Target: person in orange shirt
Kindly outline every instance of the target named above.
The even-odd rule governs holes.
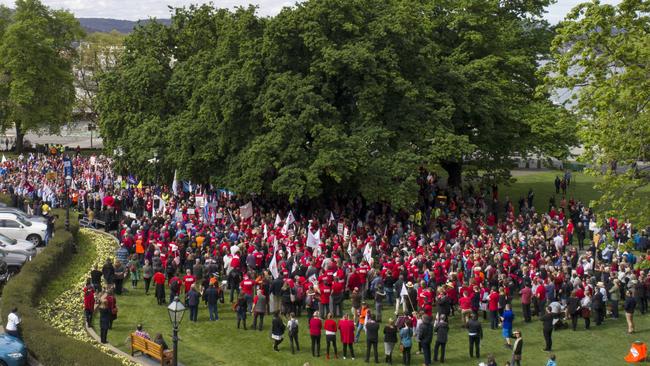
[[[371,313],[365,301],[362,301],[361,307],[359,311],[358,322],[356,334],[355,339],[355,343],[359,341],[360,334],[361,332],[364,328],[367,318],[369,318]]]
[[[144,251],[145,253],[144,243],[142,238],[138,238],[136,241],[135,250],[139,261],[142,262],[144,258]]]
[[[202,235],[200,235],[196,237],[196,242],[197,248],[202,248],[202,246],[205,240],[205,237]]]

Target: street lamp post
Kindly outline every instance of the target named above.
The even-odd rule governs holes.
[[[175,297],[174,301],[168,306],[168,311],[173,330],[172,343],[173,341],[173,357],[172,366],[178,366],[178,329],[182,320],[184,315],[185,309],[184,305],[180,302],[178,297]]]
[[[69,174],[65,178],[65,189],[66,205],[66,209],[65,230],[69,232],[70,228],[69,211],[70,207],[69,188],[71,184],[72,178]]]

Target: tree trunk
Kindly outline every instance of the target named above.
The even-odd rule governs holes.
[[[446,162],[442,162],[441,165],[448,173],[448,179],[447,183],[449,187],[459,187],[462,182],[462,163],[456,162],[452,162],[448,161]]]
[[[22,153],[23,151],[23,146],[24,132],[21,130],[20,123],[15,123],[16,139],[15,138],[16,153]]]

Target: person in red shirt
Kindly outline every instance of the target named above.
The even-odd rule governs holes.
[[[161,272],[159,271],[154,274],[153,279],[155,286],[155,294],[157,299],[158,305],[162,305],[165,304],[165,275]]]
[[[349,347],[351,356],[354,361],[354,357],[355,358],[353,345],[355,340],[354,332],[355,330],[355,326],[353,320],[349,319],[349,315],[346,313],[340,321],[339,319],[338,329],[339,327],[341,337],[341,341],[343,345],[343,358],[346,359],[347,357],[347,350]]]
[[[546,308],[545,306],[546,298],[546,289],[544,283],[544,281],[540,279],[538,283],[539,283],[535,291],[535,297],[537,300],[537,305],[535,308],[536,316],[537,316],[541,317],[544,313]]]
[[[330,360],[330,345],[333,345],[334,355],[335,360],[338,358],[338,354],[336,340],[337,325],[335,320],[333,319],[333,315],[330,311],[327,316],[327,318],[324,323],[324,327],[326,335],[326,347],[327,351],[326,355],[326,359]]]
[[[247,304],[247,312],[250,312],[252,308],[253,302],[253,292],[255,284],[255,282],[247,275],[245,275],[243,280],[240,282],[240,286],[241,292],[246,300]]]
[[[466,325],[469,320],[472,313],[472,299],[469,291],[465,291],[459,301],[459,305],[464,324]]]
[[[499,316],[498,313],[498,304],[499,294],[496,290],[496,287],[492,287],[491,291],[488,298],[488,309],[490,316],[490,325],[491,329],[498,329]]]
[[[320,319],[320,315],[318,311],[315,311],[313,317],[309,321],[309,329],[311,340],[311,348],[313,357],[320,357],[320,344],[321,338],[322,320]]]
[[[322,284],[319,285],[318,290],[320,294],[320,314],[326,314],[330,312],[330,299],[332,292],[332,288],[326,279]]]
[[[88,327],[92,327],[92,317],[94,312],[95,300],[95,292],[93,286],[89,280],[83,290],[84,296],[84,310],[86,322]]]
[[[184,289],[185,293],[188,293],[191,287],[196,281],[196,277],[191,274],[191,270],[187,268],[186,273],[187,274],[183,277]]]
[[[528,323],[531,322],[531,309],[532,291],[529,285],[525,284],[523,288],[518,292],[521,296],[522,311],[524,318],[524,322]]]

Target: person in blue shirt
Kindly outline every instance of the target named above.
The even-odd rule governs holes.
[[[512,346],[511,340],[512,336],[512,328],[514,317],[514,313],[511,309],[511,304],[506,304],[505,310],[501,316],[502,324],[502,334],[506,342],[505,346],[510,349]]]
[[[403,326],[400,331],[400,340],[402,348],[403,358],[403,365],[409,365],[411,360],[411,352],[413,332],[412,327],[411,329],[410,319],[406,319]]]

